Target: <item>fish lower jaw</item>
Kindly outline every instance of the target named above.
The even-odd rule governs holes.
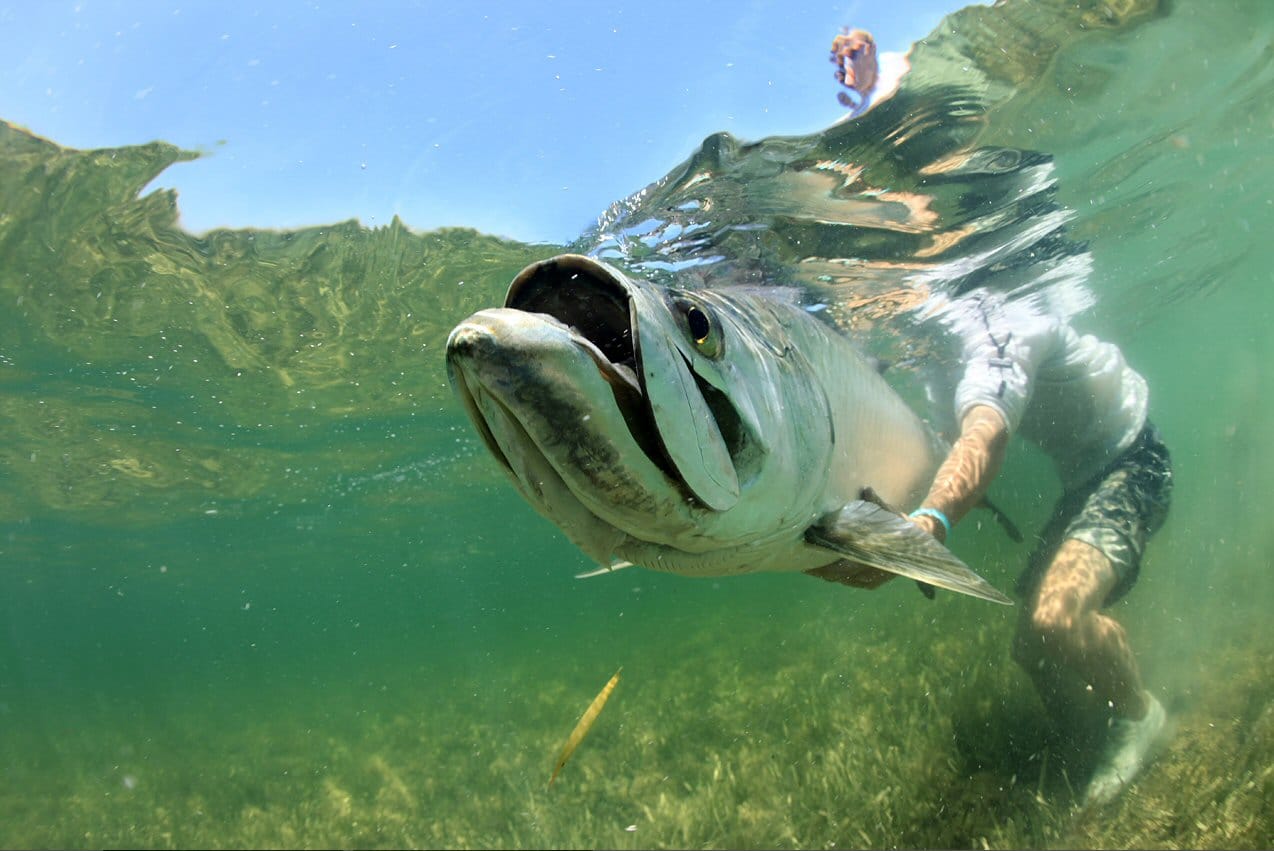
[[[629,534],[597,514],[575,492],[508,407],[477,387],[464,383],[466,407],[492,453],[522,496],[536,512],[560,528],[568,539],[599,564],[607,565],[630,539]]]

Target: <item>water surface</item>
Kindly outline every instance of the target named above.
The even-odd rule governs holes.
[[[370,230],[353,221],[298,231],[182,231],[171,192],[138,194],[158,173],[190,156],[166,144],[78,152],[0,125],[0,844],[7,846],[1049,846],[1269,846],[1274,732],[1269,669],[1274,453],[1268,451],[1272,233],[1273,7],[1252,4],[1119,4],[1121,15],[1017,2],[956,13],[915,49],[904,89],[862,118],[807,137],[743,140],[717,135],[645,190],[619,202],[572,246],[525,245],[459,228],[420,233],[400,222]],[[1139,586],[1116,611],[1178,729],[1169,750],[1124,797],[1100,814],[1072,809],[1085,763],[1050,733],[1029,683],[1008,658],[1013,612],[946,594],[929,603],[908,582],[862,593],[789,574],[696,581],[635,570],[583,582],[571,577],[593,566],[517,497],[466,422],[447,385],[441,350],[449,329],[472,311],[495,304],[522,265],[566,248],[593,252],[656,279],[791,286],[875,350],[898,361],[901,383],[951,364],[898,293],[992,287],[1066,311],[1078,327],[1115,339],[1152,386],[1151,414],[1173,450],[1178,482],[1171,518],[1152,544]],[[1058,486],[1038,452],[1019,444],[992,495],[1028,530],[1046,518]],[[971,521],[951,546],[999,588],[1009,588],[1029,549]],[[619,664],[625,674],[600,720],[550,792],[544,788],[558,748],[587,703]]]

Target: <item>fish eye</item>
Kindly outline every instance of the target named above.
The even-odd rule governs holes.
[[[721,353],[722,336],[720,327],[708,309],[686,298],[679,298],[675,302],[684,319],[686,329],[692,341],[700,353],[709,358],[717,358]]]
[[[691,305],[686,312],[687,321],[692,337],[697,345],[702,345],[706,343],[712,328],[710,320],[705,312],[697,306]]]

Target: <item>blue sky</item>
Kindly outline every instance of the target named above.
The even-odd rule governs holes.
[[[958,0],[862,0],[840,3],[794,2],[500,2],[484,6],[454,2],[209,2],[0,2],[0,117],[64,145],[83,148],[132,144],[162,139],[209,155],[169,169],[156,184],[177,189],[185,227],[294,227],[357,218],[369,225],[386,224],[395,213],[416,230],[456,224],[522,240],[564,242],[578,235],[606,206],[668,172],[712,132],[724,129],[744,138],[819,130],[841,116],[827,48],[842,24],[870,28],[882,50],[900,50],[929,33]]]

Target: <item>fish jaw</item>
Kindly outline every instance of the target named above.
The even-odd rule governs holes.
[[[454,329],[446,345],[450,378],[476,428],[526,499],[592,557],[606,564],[616,544],[629,532],[646,537],[674,537],[694,524],[686,497],[637,440],[619,401],[635,392],[624,386],[626,379],[601,365],[594,346],[572,329],[547,315],[502,308],[479,311]]]
[[[511,283],[504,306],[508,308],[546,314],[571,327],[589,346],[603,372],[626,380],[614,384],[621,390],[626,383],[640,399],[626,399],[625,412],[639,415],[628,420],[640,427],[633,432],[646,441],[644,447],[678,485],[699,504],[722,513],[739,502],[740,485],[731,452],[719,427],[718,416],[735,417],[732,409],[713,409],[705,395],[706,390],[689,368],[694,355],[687,347],[683,329],[677,326],[668,290],[637,283],[609,265],[585,256],[565,254],[529,265]]]

